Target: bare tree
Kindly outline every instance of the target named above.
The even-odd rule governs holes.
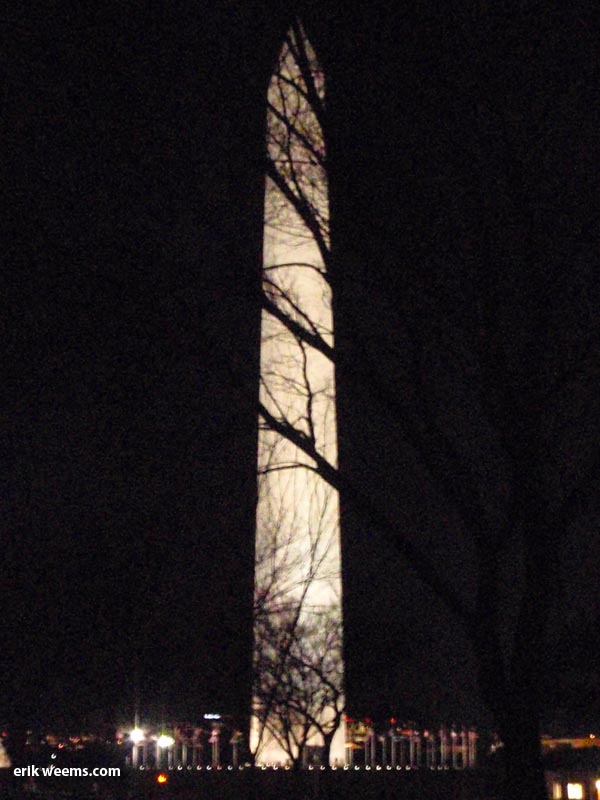
[[[300,765],[307,744],[323,744],[324,758],[328,763],[332,738],[340,725],[344,708],[341,612],[338,592],[339,574],[336,561],[331,565],[331,549],[336,546],[337,530],[332,514],[337,510],[330,487],[321,483],[310,487],[321,517],[308,525],[302,515],[290,517],[280,498],[267,511],[263,506],[261,535],[257,537],[254,625],[254,713],[256,737],[253,743],[256,756],[260,757],[274,740],[293,764]],[[264,483],[271,473],[267,469],[260,478]]]
[[[297,464],[317,474],[344,497],[346,504],[369,524],[380,529],[427,588],[446,605],[465,630],[476,655],[481,693],[495,718],[506,749],[509,793],[539,798],[545,794],[540,756],[544,637],[556,581],[561,544],[576,521],[584,519],[597,495],[600,458],[591,430],[597,434],[598,333],[592,298],[597,296],[597,282],[580,283],[582,316],[576,321],[571,300],[570,335],[565,330],[560,291],[570,291],[566,273],[545,276],[538,272],[484,280],[485,259],[477,266],[467,244],[454,258],[466,266],[461,274],[466,283],[449,298],[444,293],[447,281],[429,286],[418,275],[404,298],[388,298],[384,290],[369,286],[381,301],[381,312],[402,330],[403,351],[385,352],[386,342],[374,342],[363,319],[355,318],[351,341],[334,350],[331,333],[309,318],[291,288],[278,280],[278,270],[266,271],[263,307],[294,337],[303,355],[310,348],[337,365],[346,375],[346,391],[354,392],[359,406],[390,421],[400,441],[414,453],[420,469],[455,520],[455,534],[471,542],[477,583],[471,596],[458,592],[445,570],[414,538],[404,532],[381,499],[328,457],[311,424],[312,393],[305,391],[305,412],[300,414],[260,398],[262,424],[297,448]],[[320,254],[321,263],[304,265],[329,279],[332,274],[328,219],[319,203],[318,175],[326,187],[326,161],[321,129],[315,140],[302,123],[301,102],[313,103],[313,120],[326,121],[326,107],[318,80],[311,77],[309,57],[299,25],[294,26],[286,45],[296,64],[296,78],[278,74],[280,106],[270,102],[271,119],[267,175],[280,194],[274,196],[313,241]],[[510,119],[489,110],[501,135],[498,146],[505,155],[505,204],[518,219],[522,230],[513,248],[529,265],[538,263],[525,230],[535,227],[534,213],[518,182],[522,155],[516,150]],[[504,613],[510,592],[518,608],[512,620]],[[295,105],[288,93],[292,83],[301,100]],[[511,300],[512,280],[522,288]],[[434,352],[446,354],[443,362],[431,356]],[[474,150],[473,161],[485,156]],[[376,366],[383,359],[385,373]]]
[[[335,608],[329,607],[321,610],[314,609],[301,615],[297,609],[261,617],[255,624],[256,643],[255,662],[256,681],[254,694],[255,702],[254,713],[258,719],[260,735],[257,745],[258,756],[270,738],[276,742],[296,768],[302,764],[306,747],[310,745],[322,748],[322,763],[329,763],[332,740],[342,721],[344,710],[342,641],[340,616]]]

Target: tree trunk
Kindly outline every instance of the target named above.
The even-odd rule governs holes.
[[[513,665],[509,677],[506,673],[501,652],[493,635],[484,634],[485,624],[479,626],[476,643],[479,665],[479,681],[483,696],[496,721],[498,733],[503,743],[502,759],[503,763],[502,786],[493,788],[503,800],[547,800],[547,793],[541,756],[540,727],[539,667],[536,654],[531,653],[527,659],[524,636],[519,636],[515,645],[518,650],[518,657],[513,658]]]
[[[323,738],[323,743],[322,762],[325,766],[329,766],[330,762],[330,754],[332,742],[335,730],[328,734],[322,734]]]
[[[521,704],[518,713],[507,713],[505,725],[501,731],[501,737],[504,744],[505,758],[504,793],[506,800],[547,800],[548,796],[546,786],[541,756],[539,724],[535,708],[529,716],[528,709]]]

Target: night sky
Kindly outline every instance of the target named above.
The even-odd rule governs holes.
[[[45,724],[132,720],[137,696],[143,713],[194,718],[205,711],[239,712],[247,692],[251,544],[254,389],[242,383],[243,367],[257,358],[257,304],[252,305],[258,265],[248,255],[255,247],[262,201],[260,166],[241,162],[244,141],[263,124],[256,108],[234,123],[224,111],[225,98],[241,91],[228,66],[239,44],[255,35],[256,17],[224,11],[232,30],[226,48],[215,32],[222,21],[183,2],[154,13],[140,3],[126,15],[64,7],[46,16],[13,9],[2,27],[8,78],[4,164],[6,233],[0,292],[2,299],[2,443],[0,720]],[[548,688],[550,717],[572,725],[600,713],[598,678],[591,666],[600,658],[598,587],[599,537],[593,509],[563,548],[563,584],[554,602],[555,637],[546,656],[560,675]],[[461,653],[444,660],[456,639],[450,626],[438,651],[430,633],[435,623],[452,624],[414,594],[401,561],[379,586],[387,601],[364,612],[376,631],[382,610],[405,604],[401,632],[409,640],[403,697],[410,701],[412,686],[434,694],[439,675],[464,668]],[[215,338],[215,331],[231,330],[235,321],[237,338]],[[425,678],[421,663],[431,663],[431,679]],[[235,374],[219,367],[226,356]],[[482,715],[476,703],[465,716]],[[409,713],[422,710],[417,698]]]
[[[8,134],[4,151],[7,223],[2,280],[3,331],[2,608],[2,694],[0,718],[22,717],[31,721],[132,716],[136,694],[142,711],[193,717],[210,710],[238,712],[248,694],[253,502],[252,478],[256,451],[255,413],[234,400],[230,375],[217,372],[224,355],[249,364],[258,355],[252,335],[243,334],[240,347],[214,334],[228,314],[243,314],[235,297],[222,300],[233,284],[227,266],[212,276],[205,262],[236,250],[228,242],[227,228],[235,228],[246,251],[251,241],[234,201],[222,202],[237,166],[235,156],[227,159],[228,138],[219,134],[219,84],[223,58],[207,15],[183,6],[155,14],[146,8],[91,10],[67,3],[42,19],[14,9],[3,27],[8,73]],[[210,235],[211,223],[225,232],[223,238]],[[244,314],[252,331],[259,316]],[[243,278],[234,291],[244,292]]]

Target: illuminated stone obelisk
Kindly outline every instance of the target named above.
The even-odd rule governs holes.
[[[315,461],[261,419],[258,450],[259,492],[256,533],[254,694],[251,747],[258,763],[306,759],[311,747],[323,746],[326,733],[331,739],[330,762],[344,760],[342,631],[339,514],[337,493],[314,471]],[[325,270],[329,239],[327,193],[323,137],[306,88],[309,80],[323,103],[325,84],[309,44],[298,28],[288,36],[269,89],[267,129],[270,169],[266,192],[263,287],[267,301],[261,328],[261,402],[273,417],[298,431],[334,466],[337,460],[334,371],[332,360],[315,347],[303,331],[316,336],[330,348],[334,346],[330,291]],[[310,76],[300,68],[302,51],[311,67]]]

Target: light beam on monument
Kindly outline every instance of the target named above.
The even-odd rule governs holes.
[[[287,762],[291,746],[297,759],[305,756],[300,750],[323,744],[323,731],[337,728],[330,751],[330,761],[344,761],[342,630],[338,494],[314,471],[315,463],[305,452],[261,420],[258,450],[259,493],[256,530],[254,691],[251,743],[258,764]],[[261,403],[273,417],[298,431],[332,466],[337,463],[334,367],[327,354],[333,347],[333,323],[326,261],[329,245],[327,183],[323,134],[308,97],[312,95],[324,104],[324,82],[316,57],[298,24],[289,32],[268,92],[267,142],[270,165],[266,184],[263,287],[266,303],[261,322]],[[321,725],[309,725],[311,697],[320,699],[318,715]],[[310,75],[302,65],[310,62]]]

